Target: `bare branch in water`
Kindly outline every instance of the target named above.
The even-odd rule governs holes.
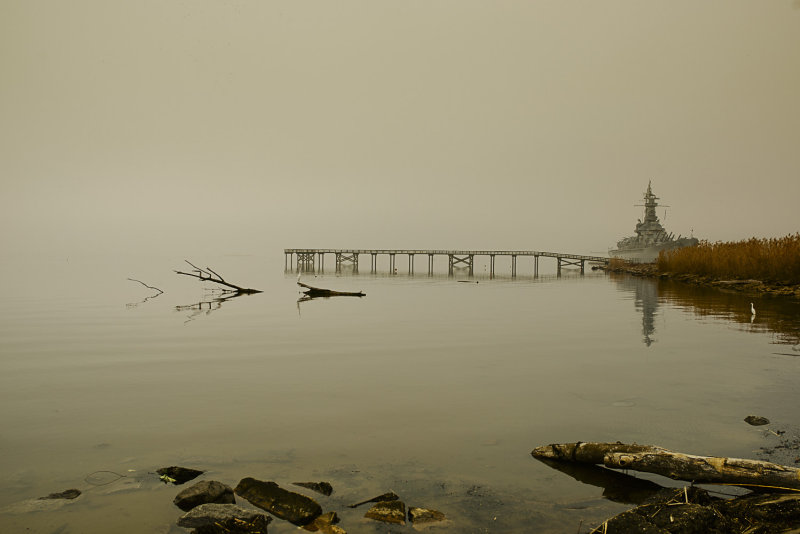
[[[196,278],[202,281],[208,281],[223,285],[233,289],[225,291],[240,294],[248,294],[261,293],[262,291],[254,289],[241,287],[227,281],[220,275],[208,267],[204,269],[198,267],[187,260],[183,260],[188,264],[194,268],[190,273],[175,270],[174,273],[184,275]]]
[[[164,293],[162,290],[156,287],[148,285],[141,281],[136,279],[128,278],[128,280],[132,281],[137,282],[143,285],[147,288],[155,290],[159,292],[158,294],[160,294]]]

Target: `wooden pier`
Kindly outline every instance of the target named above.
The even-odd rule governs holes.
[[[591,256],[553,252],[516,250],[436,250],[414,249],[285,249],[285,268],[294,270],[296,256],[297,271],[324,271],[325,254],[332,254],[335,259],[335,268],[338,273],[343,265],[352,265],[354,271],[358,272],[360,255],[370,256],[370,272],[377,272],[378,255],[389,256],[389,273],[397,273],[396,255],[406,255],[408,260],[408,273],[413,275],[415,264],[414,260],[416,255],[427,256],[427,271],[429,275],[433,274],[435,256],[448,256],[448,274],[452,274],[457,267],[466,268],[471,276],[474,270],[474,257],[479,256],[489,256],[489,273],[493,278],[495,271],[495,261],[497,256],[509,257],[511,261],[511,276],[517,277],[517,257],[534,257],[534,276],[538,276],[540,257],[556,258],[557,264],[557,275],[561,274],[562,266],[578,266],[582,275],[585,271],[585,262],[607,264],[610,258],[601,256]]]

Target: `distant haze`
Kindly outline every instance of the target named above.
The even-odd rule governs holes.
[[[792,0],[640,1],[373,1],[71,0],[3,0],[0,4],[0,241],[3,255],[36,252],[64,255],[92,252],[273,253],[284,247],[370,247],[509,248],[604,253],[621,237],[632,234],[647,183],[669,208],[657,210],[666,229],[715,241],[784,235],[800,231],[800,10]]]

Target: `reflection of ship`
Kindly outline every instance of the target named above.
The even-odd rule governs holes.
[[[644,196],[645,204],[645,213],[644,220],[639,220],[635,230],[636,235],[624,238],[617,243],[617,248],[609,251],[610,256],[636,262],[652,262],[657,259],[660,251],[696,245],[699,239],[692,237],[681,237],[675,238],[674,234],[668,233],[662,226],[656,214],[655,209],[658,205],[656,196],[652,193],[650,182]]]
[[[627,291],[632,291],[634,296],[634,305],[637,311],[642,312],[642,328],[643,342],[649,347],[652,343],[656,341],[653,336],[656,330],[655,325],[655,320],[658,313],[659,301],[659,281],[639,277],[623,276],[618,277],[612,275],[621,288]]]

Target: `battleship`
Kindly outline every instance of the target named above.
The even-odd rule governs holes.
[[[635,228],[636,235],[624,238],[618,241],[616,249],[609,250],[609,256],[639,263],[655,262],[662,250],[670,250],[698,244],[698,239],[693,237],[676,237],[663,228],[656,214],[656,207],[660,204],[656,202],[659,198],[652,193],[650,181],[647,190],[644,195],[645,205],[644,220],[639,220]]]

